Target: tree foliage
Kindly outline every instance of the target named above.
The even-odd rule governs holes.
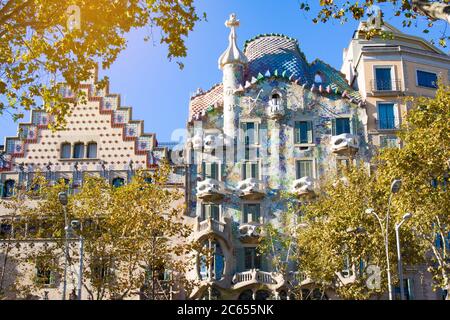
[[[379,173],[386,177],[401,176],[403,183],[399,206],[402,211],[410,210],[414,215],[411,224],[414,232],[421,240],[420,246],[431,254],[431,261],[429,261],[429,267],[434,276],[434,284],[439,288],[449,288],[450,268],[449,244],[450,238],[450,194],[449,190],[450,156],[450,87],[441,83],[434,98],[419,97],[410,99],[411,109],[407,116],[406,123],[399,134],[403,147],[399,149],[387,149],[380,154]]]
[[[100,62],[103,68],[108,68],[116,59],[118,55],[126,46],[125,36],[130,30],[147,26],[161,31],[160,42],[168,45],[168,59],[185,57],[187,52],[184,40],[199,19],[191,0],[98,0],[94,1],[78,0],[0,0],[0,96],[0,113],[7,112],[11,113],[14,119],[23,118],[23,111],[42,106],[55,120],[50,124],[55,128],[64,127],[65,117],[70,111],[70,104],[63,97],[57,84],[63,82],[76,94],[78,104],[86,100],[80,89],[80,83],[90,78],[92,69]],[[106,78],[98,83],[99,87],[105,86]]]
[[[182,258],[194,249],[194,245],[188,239],[192,230],[183,220],[184,208],[180,200],[182,196],[178,191],[167,188],[167,180],[171,169],[167,164],[151,174],[147,172],[137,172],[130,183],[116,188],[110,185],[108,181],[98,176],[85,176],[83,184],[77,193],[69,197],[67,208],[68,221],[73,221],[69,233],[68,278],[73,287],[77,287],[80,252],[78,245],[81,236],[84,242],[83,269],[83,291],[90,300],[115,299],[122,299],[139,294],[147,299],[170,299],[171,290],[189,289],[190,283],[183,277],[191,268],[190,261]],[[16,258],[25,266],[34,266],[38,263],[49,268],[61,282],[64,263],[64,209],[58,200],[58,193],[68,189],[63,181],[55,185],[50,185],[41,177],[34,181],[39,181],[39,194],[35,206],[30,207],[22,216],[22,220],[28,224],[36,226],[33,238],[38,239],[37,244],[21,248]],[[20,292],[33,292],[46,286],[35,279],[24,284],[23,279],[17,279],[21,283]]]
[[[340,23],[345,23],[352,19],[358,21],[365,18],[374,19],[377,15],[384,16],[384,13],[392,14],[396,18],[401,19],[403,27],[417,26],[417,21],[421,18],[426,21],[423,33],[429,33],[430,29],[434,27],[437,22],[443,22],[445,28],[438,40],[441,46],[446,47],[446,41],[450,38],[445,34],[446,26],[450,21],[450,6],[446,0],[441,1],[427,0],[393,0],[389,1],[381,0],[349,1],[323,0],[319,0],[319,9],[312,20],[315,23],[321,22],[326,23],[332,20],[337,21]],[[389,36],[388,34],[376,28],[372,28],[366,35],[368,39],[376,35],[385,36]],[[300,9],[304,11],[310,11],[311,7],[308,1],[300,1]]]

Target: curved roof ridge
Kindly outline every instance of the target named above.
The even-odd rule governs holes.
[[[268,36],[277,37],[281,37],[295,42],[300,52],[302,51],[299,48],[299,44],[297,39],[291,37],[284,34],[278,33],[268,33],[264,34],[259,34],[250,39],[246,40],[244,44],[244,54],[246,50],[248,45],[252,42],[260,38],[265,37],[270,37]]]
[[[201,92],[192,96],[191,96],[190,100],[192,100],[199,97],[204,95],[207,94],[212,91],[217,87],[223,84],[221,83],[223,82],[218,82],[220,83],[217,83],[211,86],[210,89]]]

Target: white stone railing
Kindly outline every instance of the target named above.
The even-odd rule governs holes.
[[[199,222],[197,226],[197,231],[201,232],[202,231],[208,230],[212,230],[217,232],[224,233],[225,229],[225,223],[210,218]]]
[[[232,282],[233,284],[237,284],[251,282],[256,282],[264,284],[276,284],[277,282],[274,278],[272,274],[273,273],[258,270],[256,269],[252,269],[252,270],[236,273],[233,277]]]

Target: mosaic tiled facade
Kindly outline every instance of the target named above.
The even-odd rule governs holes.
[[[313,194],[321,177],[327,172],[336,172],[340,165],[359,159],[366,160],[366,147],[361,119],[364,115],[360,95],[349,87],[343,75],[320,60],[308,63],[296,40],[283,35],[273,34],[261,35],[246,42],[244,53],[236,45],[236,27],[240,24],[232,15],[226,25],[231,28],[229,47],[219,60],[219,67],[223,72],[223,83],[193,97],[190,103],[190,119],[188,130],[191,138],[186,145],[186,154],[189,162],[188,197],[189,213],[196,221],[196,238],[212,248],[216,253],[213,263],[209,265],[200,257],[192,277],[200,279],[202,283],[193,294],[194,298],[215,297],[236,299],[278,297],[289,297],[295,267],[291,266],[289,275],[276,275],[268,258],[257,254],[255,249],[259,236],[259,226],[268,223],[277,224],[281,214],[286,210],[286,204],[281,198],[282,192],[288,192],[295,196],[307,196]]]

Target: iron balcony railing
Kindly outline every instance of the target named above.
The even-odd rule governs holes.
[[[401,85],[401,80],[394,80],[376,79],[372,79],[371,82],[371,90],[374,92],[385,92],[396,91],[400,91],[402,90]]]

